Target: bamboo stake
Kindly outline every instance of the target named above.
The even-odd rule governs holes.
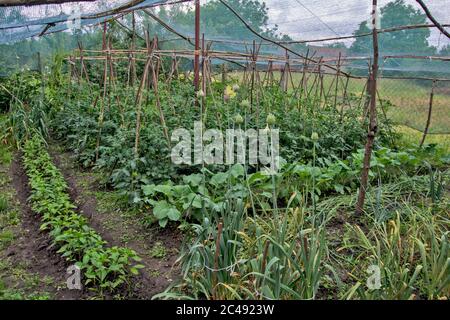
[[[222,66],[222,82],[224,85],[227,81],[227,67],[226,63],[223,63]]]
[[[168,85],[173,78],[175,73],[177,61],[176,59],[176,55],[174,54],[172,54],[171,61],[171,69],[166,80],[166,82]]]
[[[420,147],[421,149],[425,141],[429,128],[431,120],[432,110],[433,104],[434,92],[436,81],[433,81],[430,95],[429,106],[427,120],[425,128],[423,134],[420,144]]]
[[[168,129],[165,121],[165,117],[163,111],[161,107],[158,91],[158,84],[156,76],[155,70],[156,69],[152,68],[153,89],[154,91],[156,104],[159,114],[161,124],[163,128],[164,134],[167,140],[169,148],[171,147],[170,136],[169,138]]]
[[[72,63],[73,63],[71,54],[70,56],[69,54],[68,67],[69,67],[68,74],[68,94],[69,98],[71,97],[72,87],[72,78],[73,68]]]
[[[314,74],[314,80],[311,86],[311,88],[308,93],[308,97],[310,96],[314,89],[314,91],[316,91],[318,84],[316,84],[318,81],[318,73],[311,73],[311,75]],[[319,66],[321,65],[322,56],[319,60],[319,63],[316,65]]]
[[[201,79],[201,89],[203,93],[202,98],[201,96],[202,104],[201,106],[203,114],[205,111],[205,105],[206,99],[205,101],[206,89],[206,69],[205,44],[205,40],[204,33],[202,33],[201,44],[201,63],[202,75],[200,81]]]
[[[373,59],[369,60],[369,73],[367,81],[367,86],[364,88],[366,89],[365,96],[364,111],[364,115],[363,119],[364,121],[369,111],[369,107],[371,99],[370,92],[371,88],[372,76],[371,77],[372,72],[370,69],[370,65],[372,64],[372,60]]]
[[[84,63],[83,54],[83,47],[81,41],[78,41],[78,46],[80,54],[80,58],[81,72],[81,79],[83,75],[84,72],[86,79],[87,83],[90,84],[89,77],[86,67]]]
[[[344,121],[343,120],[344,109],[345,103],[347,100],[347,105],[351,108],[350,102],[347,95],[347,90],[349,82],[349,77],[346,77],[346,82],[343,89],[343,102],[341,106],[340,115],[340,122]]]
[[[139,141],[140,137],[141,117],[141,111],[142,95],[143,89],[147,81],[147,78],[151,62],[151,57],[149,56],[147,61],[145,65],[143,74],[138,90],[136,97],[135,103],[136,107],[136,115],[135,138],[135,143],[134,150],[135,158],[139,158]]]
[[[319,100],[320,104],[322,101],[322,94],[324,97],[324,103],[326,104],[327,99],[326,98],[324,90],[324,80],[323,82],[324,77],[322,73],[322,66],[320,63],[319,66],[318,70],[319,78],[320,87]]]
[[[75,61],[77,60],[72,56],[70,62],[71,60],[71,65],[72,77],[74,77],[75,78],[77,82],[79,82],[80,76],[78,73],[78,69],[77,69]]]
[[[374,53],[371,76],[370,91],[371,96],[369,114],[369,126],[366,146],[365,147],[365,153],[363,163],[363,167],[361,175],[361,182],[359,190],[358,200],[356,206],[355,212],[357,215],[361,215],[364,209],[365,200],[368,182],[368,178],[370,167],[370,163],[373,145],[377,130],[376,100],[378,65],[379,54],[378,41],[378,36],[376,23],[377,7],[377,0],[373,0],[372,22],[373,32],[373,47]]]
[[[269,61],[268,65],[267,76],[267,85],[272,86],[273,84],[273,80],[274,76],[273,73],[273,61]]]
[[[337,64],[336,81],[335,88],[334,105],[337,110],[337,102],[338,88],[339,82],[340,70],[341,56],[341,52],[339,52],[338,62]]]
[[[105,103],[107,91],[108,66],[108,60],[105,60],[104,66],[103,81],[103,94],[101,104],[100,112],[98,122],[98,127],[99,127],[97,135],[96,144],[96,162],[98,161],[99,157],[99,151],[101,136],[104,117]],[[106,51],[106,42],[104,45]],[[106,27],[104,30],[106,31]]]
[[[361,96],[358,103],[358,109],[360,109],[362,104],[362,102],[365,96],[366,96],[367,88],[367,87],[369,83],[369,79],[366,80],[368,81],[365,81],[363,88],[361,92]],[[362,124],[365,120],[366,114],[364,109],[363,108],[362,120]]]
[[[166,125],[164,113],[161,107],[159,96],[158,87],[158,79],[156,71],[154,67],[153,66],[152,55],[150,55],[150,59],[152,76],[152,85],[155,97],[156,106],[159,114],[161,126],[163,127],[163,131],[168,144],[169,149],[171,146],[170,137],[169,137],[167,125]],[[157,45],[157,38],[155,37],[153,42],[153,46],[152,50],[156,49]]]
[[[131,81],[130,83],[132,87],[134,86],[136,79],[136,65],[134,56],[132,53],[131,58],[130,69],[131,77]],[[135,15],[133,10],[132,15],[132,32],[133,32],[132,36],[132,40],[131,49],[134,50],[135,50],[136,42],[136,28]]]
[[[253,46],[251,52],[252,56],[251,57],[251,75],[250,94],[250,113],[252,113],[254,97],[254,93],[255,77],[255,67],[256,67],[255,63],[256,45],[255,41],[254,39],[252,44]]]
[[[306,82],[305,84],[306,71],[308,63],[309,48],[308,48],[303,64],[302,77],[297,88],[297,91],[300,90],[299,101],[300,101],[303,95],[303,91],[304,93]],[[297,93],[296,91],[296,95]]]

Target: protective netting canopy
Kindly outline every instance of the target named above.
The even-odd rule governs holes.
[[[127,12],[141,8],[157,5],[166,2],[166,0],[147,0],[141,1],[119,0],[112,1],[98,0],[100,1],[72,3],[50,4],[31,6],[17,6],[0,8],[0,43],[9,43],[41,35],[53,33],[70,29],[74,29],[81,28],[85,26],[95,25],[110,19],[116,15],[121,15]]]
[[[313,73],[322,66],[321,72],[332,74],[339,72],[352,76],[348,91],[352,94],[361,94],[368,76],[373,55],[371,22],[372,0],[330,0],[326,1],[294,0],[200,0],[199,39],[200,49],[208,51],[211,64],[217,66],[225,64],[230,67],[242,70],[251,63],[263,71],[272,68],[281,72],[288,64],[291,71],[299,73],[306,69]],[[146,32],[151,38],[157,36],[159,50],[166,56],[175,56],[183,58],[183,68],[192,70],[195,45],[195,0],[98,0],[90,1],[30,6],[0,6],[0,75],[6,75],[26,67],[37,70],[58,52],[68,57],[83,48],[85,55],[101,55],[106,21],[109,36],[114,38],[114,49],[123,50],[124,58],[133,37],[136,41],[136,49],[146,53]],[[426,112],[432,84],[436,84],[435,107],[444,112],[440,115],[433,115],[432,123],[444,123],[448,116],[448,101],[450,78],[450,40],[432,22],[415,0],[378,0],[377,24],[380,55],[379,87],[380,95],[398,105],[406,106],[411,109],[411,114]],[[434,0],[425,2],[431,14],[448,32],[450,28],[450,0]],[[423,130],[423,123],[410,119],[395,119],[415,129]],[[445,124],[432,126],[430,133],[446,133],[448,129]],[[399,95],[398,92],[410,92],[410,96]]]
[[[200,33],[212,50],[249,53],[257,50],[259,56],[270,55],[286,56],[286,50],[262,39],[259,35],[278,41],[294,51],[317,59],[322,58],[357,73],[367,73],[368,62],[372,54],[372,41],[368,24],[371,19],[372,1],[338,0],[320,1],[298,0],[276,0],[257,1],[231,0],[225,1],[210,0],[201,2]],[[76,36],[77,41],[101,29],[101,22],[114,20],[127,32],[132,28],[130,15],[135,12],[137,28],[135,32],[143,37],[143,30],[149,28],[150,33],[157,35],[164,48],[192,49],[195,34],[194,11],[194,1],[140,0],[118,0],[112,1],[99,0],[86,2],[25,6],[0,7],[0,44],[12,44],[25,39],[44,40],[45,36],[61,31]],[[380,31],[381,68],[388,73],[407,72],[413,74],[426,73],[444,77],[450,73],[449,64],[442,60],[450,55],[450,40],[431,24],[415,0],[380,0],[379,5],[380,17],[378,27]],[[437,0],[427,3],[432,14],[444,26],[450,24],[450,0]],[[291,65],[300,64],[299,57],[290,53]],[[2,46],[2,56],[7,56],[8,47]],[[55,44],[66,49],[68,44],[59,41]],[[234,14],[224,3],[237,10]],[[266,63],[263,58],[258,60],[259,65]],[[247,27],[235,13],[247,22]],[[245,62],[244,58],[235,60]],[[260,35],[251,31],[249,26]],[[61,48],[51,48],[57,51]]]

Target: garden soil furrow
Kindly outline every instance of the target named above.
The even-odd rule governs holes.
[[[40,279],[49,278],[54,280],[54,285],[49,285],[42,282],[40,286],[42,290],[48,291],[56,299],[69,300],[86,298],[93,295],[85,290],[70,290],[66,288],[67,268],[70,265],[56,252],[56,248],[51,246],[51,240],[48,233],[40,230],[41,218],[33,212],[29,204],[28,199],[30,192],[30,187],[28,183],[28,178],[22,166],[20,154],[16,154],[15,158],[12,162],[10,168],[10,175],[12,179],[12,184],[15,189],[21,213],[22,229],[19,236],[14,245],[8,248],[6,254],[11,260],[12,265],[26,265],[26,271],[31,274],[38,274]]]
[[[134,279],[131,288],[131,296],[140,299],[149,299],[154,295],[165,290],[179,273],[174,265],[181,244],[180,233],[175,230],[166,229],[162,230],[154,228],[150,230],[146,229],[138,220],[129,217],[123,218],[119,210],[100,210],[95,193],[101,190],[93,174],[86,172],[79,172],[70,153],[62,151],[61,147],[56,142],[52,142],[49,147],[49,151],[54,163],[62,173],[69,187],[69,194],[79,213],[87,217],[91,226],[107,241],[109,246],[118,246],[127,247],[134,250],[143,259],[140,263],[145,266],[140,271],[139,276]],[[151,250],[156,244],[165,248],[166,254],[162,257],[155,257]]]

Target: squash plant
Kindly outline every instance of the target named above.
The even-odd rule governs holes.
[[[239,164],[232,165],[227,171],[215,173],[205,168],[201,169],[201,173],[183,176],[183,184],[176,185],[171,181],[164,184],[146,184],[141,187],[142,196],[138,197],[136,202],[152,208],[153,218],[157,220],[161,227],[165,227],[169,221],[179,221],[183,219],[193,218],[197,221],[202,221],[205,210],[220,212],[224,207],[225,199],[243,199],[246,206],[258,211],[268,211],[273,205],[274,193],[276,189],[276,198],[279,203],[286,204],[293,193],[298,194],[293,204],[313,198],[317,201],[319,196],[332,193],[350,193],[358,187],[359,175],[362,164],[363,150],[359,150],[343,161],[335,156],[328,158],[318,158],[316,164],[297,162],[283,164],[279,173],[273,178],[258,171],[250,174],[245,174],[245,167]],[[407,169],[415,170],[422,163],[415,154],[404,151],[396,151],[386,148],[381,148],[374,151],[371,163],[370,178],[375,179],[381,175],[386,178],[386,171],[392,179]]]

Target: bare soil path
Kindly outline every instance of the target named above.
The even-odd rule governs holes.
[[[154,295],[165,290],[180,272],[174,266],[181,244],[181,233],[176,229],[161,229],[157,227],[145,228],[141,221],[142,213],[117,203],[117,192],[104,190],[98,181],[98,175],[89,171],[80,170],[70,152],[64,152],[63,148],[55,142],[51,142],[49,150],[54,162],[63,174],[69,186],[69,193],[79,212],[89,218],[90,225],[111,245],[127,247],[135,250],[142,259],[141,263],[146,267],[141,270],[139,277],[135,279],[131,294],[131,297],[142,299],[149,299]]]
[[[67,300],[88,298],[93,294],[84,290],[69,290],[66,285],[68,263],[56,252],[56,248],[51,246],[51,239],[47,232],[40,230],[41,220],[39,216],[32,211],[28,200],[30,189],[27,177],[22,166],[20,154],[16,152],[10,165],[0,164],[0,174],[2,178],[0,185],[0,189],[3,196],[7,197],[8,203],[7,210],[2,213],[1,228],[3,233],[7,231],[11,238],[7,244],[3,244],[0,249],[0,259],[1,263],[0,282],[3,287],[3,299],[62,299]]]

